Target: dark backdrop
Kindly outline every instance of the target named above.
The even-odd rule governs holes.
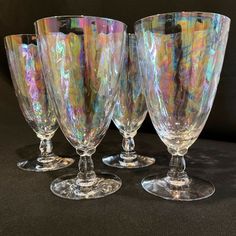
[[[142,0],[118,0],[114,1],[104,0],[40,0],[36,1],[28,0],[0,0],[0,71],[2,75],[0,79],[6,81],[11,84],[3,43],[3,37],[8,34],[25,33],[34,33],[33,21],[46,16],[72,14],[102,16],[117,19],[123,21],[129,26],[128,31],[133,32],[133,25],[136,20],[146,16],[158,13],[177,11],[204,11],[221,13],[230,17],[232,21],[229,39],[221,79],[212,112],[202,133],[202,137],[216,139],[232,141],[236,141],[236,81],[235,79],[236,73],[236,7],[235,0]],[[148,117],[140,130],[147,132],[154,132],[154,129]],[[19,112],[18,108],[12,107],[16,112]],[[2,92],[0,92],[1,99],[4,99]]]

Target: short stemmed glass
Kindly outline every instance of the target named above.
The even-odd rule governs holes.
[[[189,147],[196,141],[205,124],[211,110],[218,84],[222,67],[228,36],[230,21],[228,17],[219,14],[198,12],[178,12],[151,16],[137,21],[135,25],[135,30],[138,40],[138,50],[141,60],[146,69],[142,68],[146,76],[144,76],[144,88],[148,110],[153,124],[159,136],[168,148],[168,152],[172,155],[170,162],[170,169],[165,177],[160,174],[149,176],[143,179],[142,184],[143,188],[150,193],[171,200],[189,201],[201,199],[208,197],[214,193],[215,189],[213,185],[209,182],[195,177],[188,177],[185,168],[186,166],[184,156],[187,152]]]
[[[39,146],[40,154],[36,159],[20,161],[16,165],[21,169],[31,171],[42,172],[55,170],[63,168],[73,164],[74,160],[71,158],[63,158],[58,156],[53,153],[53,147],[51,139],[58,128],[58,126],[52,106],[46,90],[42,68],[37,48],[36,36],[29,34],[22,34],[18,35],[5,36],[5,46],[7,54],[9,66],[13,83],[20,107],[26,120],[41,141]]]
[[[124,63],[122,69],[120,81],[120,88],[116,102],[114,113],[112,119],[116,126],[119,130],[123,138],[122,144],[123,150],[120,154],[111,155],[103,158],[103,161],[106,165],[119,168],[140,168],[152,165],[156,159],[145,156],[137,154],[135,150],[134,136],[137,134],[137,130],[139,129],[145,118],[147,113],[145,98],[142,87],[142,77],[140,72],[137,53],[136,38],[134,34],[129,34],[127,38],[126,50],[125,55]]]
[[[95,173],[93,161],[91,156],[95,153],[96,148],[104,136],[110,124],[113,113],[115,101],[119,88],[119,76],[123,59],[124,49],[126,34],[126,25],[119,21],[105,18],[84,16],[60,16],[41,19],[35,23],[41,55],[46,74],[48,74],[47,87],[52,98],[55,111],[60,127],[65,136],[75,149],[80,157],[79,162],[79,173],[67,175],[58,178],[52,182],[51,187],[52,192],[60,197],[74,200],[100,198],[115,192],[121,187],[121,182],[120,178],[113,174]]]

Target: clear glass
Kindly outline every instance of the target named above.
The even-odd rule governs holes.
[[[119,75],[123,59],[124,49],[126,34],[126,25],[121,22],[114,20],[105,18],[85,16],[59,16],[46,18],[39,20],[35,23],[42,60],[45,71],[48,76],[47,84],[53,103],[58,122],[61,129],[65,136],[74,148],[80,157],[78,165],[79,167],[79,172],[73,175],[62,176],[52,182],[51,187],[52,192],[60,197],[74,200],[100,198],[115,192],[121,187],[121,180],[116,175],[108,174],[96,174],[94,170],[94,164],[91,156],[95,153],[96,148],[104,136],[110,124],[113,113],[115,101],[119,88]]]
[[[140,168],[144,167],[154,164],[156,159],[141,155],[136,153],[135,148],[134,138],[138,130],[146,117],[147,111],[145,100],[142,87],[142,77],[139,68],[138,58],[137,53],[136,38],[134,34],[129,34],[127,38],[127,43],[126,47],[124,63],[122,69],[120,83],[120,88],[116,102],[115,108],[113,116],[113,121],[123,137],[122,145],[123,151],[119,154],[108,156],[103,158],[103,161],[106,165],[119,168]]]
[[[205,124],[211,110],[218,84],[222,67],[228,36],[230,21],[228,17],[218,14],[213,13],[191,12],[177,12],[151,16],[137,21],[135,25],[135,30],[138,40],[138,50],[141,60],[142,70],[145,74],[144,79],[144,86],[147,105],[150,116],[157,133],[168,149],[168,151],[172,156],[170,163],[170,168],[166,177],[160,174],[147,177],[142,182],[143,188],[148,192],[166,199],[174,200],[187,201],[202,199],[208,197],[214,193],[215,189],[211,183],[194,177],[189,177],[185,170],[186,166],[184,156],[187,152],[189,147],[196,141]]]
[[[48,97],[44,81],[43,73],[37,48],[36,35],[22,34],[20,35],[11,35],[5,37],[5,46],[7,54],[9,66],[13,83],[20,107],[25,118],[28,123],[41,141],[39,146],[40,154],[36,159],[20,161],[16,164],[20,169],[30,171],[42,172],[55,170],[63,168],[73,164],[74,160],[70,158],[63,158],[58,156],[53,153],[53,147],[51,139],[58,128],[55,115],[52,108],[50,100]]]

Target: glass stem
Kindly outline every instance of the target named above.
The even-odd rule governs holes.
[[[130,152],[134,151],[135,145],[134,138],[132,137],[123,137],[122,143],[122,147],[125,152]]]
[[[172,155],[172,157],[169,164],[170,168],[170,169],[167,174],[170,184],[178,186],[185,185],[187,185],[189,182],[190,181],[187,174],[185,170],[186,169],[186,165],[185,161],[184,156],[176,155]]]
[[[77,184],[82,187],[88,187],[96,183],[96,175],[94,169],[94,164],[92,159],[92,155],[95,151],[95,149],[91,149],[93,150],[83,151],[81,151],[77,150],[77,152],[80,156],[79,162],[78,163],[79,171],[77,177]]]
[[[134,151],[135,147],[134,136],[124,136],[122,142],[122,146],[123,150],[120,156],[125,162],[133,162],[137,157],[135,150]]]
[[[52,152],[53,148],[53,145],[51,139],[41,139],[40,142],[39,148],[40,152],[40,156],[37,160],[40,162],[46,163],[52,161],[50,158],[53,154]]]

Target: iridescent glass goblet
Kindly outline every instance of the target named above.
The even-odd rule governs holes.
[[[215,189],[213,185],[209,182],[195,177],[189,177],[185,170],[185,163],[184,156],[187,152],[189,147],[196,141],[206,122],[212,107],[218,84],[222,67],[228,35],[230,23],[230,18],[219,14],[198,12],[178,12],[151,16],[137,21],[135,25],[135,30],[138,40],[138,51],[144,66],[142,68],[146,76],[144,76],[144,86],[147,105],[152,122],[159,136],[168,148],[168,152],[172,155],[170,162],[170,169],[165,177],[160,174],[149,176],[143,179],[142,184],[143,188],[150,193],[166,199],[174,200],[189,201],[201,199],[208,197],[214,193]]]
[[[119,154],[114,155],[103,158],[103,161],[106,165],[119,168],[140,168],[148,166],[154,163],[156,159],[145,156],[137,154],[134,149],[135,148],[134,137],[146,117],[147,111],[145,100],[142,87],[142,77],[139,68],[136,43],[136,39],[134,34],[130,34],[127,38],[127,42],[124,62],[121,74],[120,83],[120,88],[116,102],[114,113],[112,119],[116,126],[119,130],[123,137],[122,145],[123,151]]]
[[[31,171],[42,172],[55,170],[67,167],[75,161],[70,158],[63,158],[54,154],[52,150],[53,148],[51,139],[56,131],[58,127],[55,115],[52,108],[50,98],[49,100],[44,81],[43,73],[37,49],[36,36],[28,34],[22,34],[20,35],[11,35],[5,37],[5,46],[7,54],[9,66],[13,83],[20,107],[25,118],[28,123],[41,141],[39,146],[40,154],[37,159],[22,161],[18,161],[17,166],[21,169]]]
[[[126,33],[126,25],[121,22],[114,20],[105,18],[84,16],[60,16],[41,19],[35,23],[42,60],[45,70],[48,75],[47,85],[51,96],[59,125],[65,136],[75,149],[80,157],[79,162],[79,172],[75,174],[60,177],[53,181],[51,185],[51,189],[54,194],[63,198],[79,200],[80,199],[100,198],[115,192],[121,187],[121,182],[120,178],[112,174],[95,174],[93,161],[91,156],[95,153],[96,148],[104,136],[108,128],[112,118],[116,96],[119,89],[119,76],[123,58]]]

